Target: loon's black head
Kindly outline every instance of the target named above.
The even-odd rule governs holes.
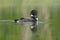
[[[31,13],[33,15],[37,15],[37,10],[32,10]]]

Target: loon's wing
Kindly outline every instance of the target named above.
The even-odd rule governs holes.
[[[33,19],[22,19],[24,20],[20,20],[23,22],[32,22]]]

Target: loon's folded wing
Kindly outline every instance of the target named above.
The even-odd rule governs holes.
[[[23,19],[25,20],[20,20],[23,22],[32,22],[33,19]]]

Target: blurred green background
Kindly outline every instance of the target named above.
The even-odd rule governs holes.
[[[36,0],[35,4],[37,1],[39,5],[40,4],[39,6],[43,4],[43,5],[47,5],[51,8],[49,8],[50,12],[50,22],[51,20],[50,28],[51,26],[53,40],[60,40],[60,0]],[[13,19],[24,17],[22,15],[21,8],[22,2],[25,0],[0,0],[0,20],[15,20]],[[21,40],[21,37],[20,34],[21,36],[20,32],[21,34],[22,25],[9,22],[8,23],[6,22],[0,22],[0,40]],[[40,40],[40,28],[39,31],[33,34],[32,40]],[[32,2],[31,8],[32,6],[33,8],[34,3],[33,2],[34,0]],[[26,5],[27,5],[27,4],[26,3]],[[37,5],[37,4],[36,3],[36,5]],[[24,6],[25,6],[25,5],[24,4]],[[28,6],[29,8],[29,5]]]
[[[21,4],[22,0],[0,0],[0,20],[13,20],[17,18],[21,18],[22,17],[22,13],[20,9],[21,8]],[[22,26],[21,28],[22,25],[13,23],[11,22],[0,22],[0,40],[20,40],[20,35]]]

